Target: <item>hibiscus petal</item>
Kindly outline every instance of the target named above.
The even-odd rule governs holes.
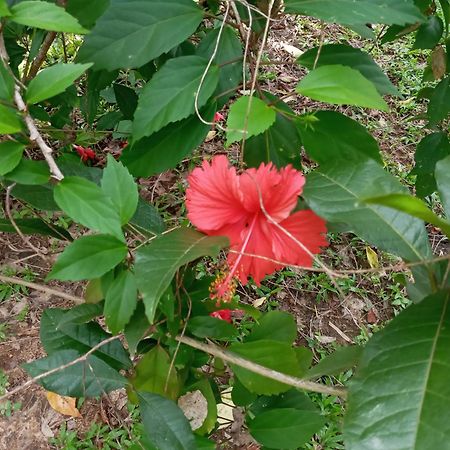
[[[209,234],[209,232],[220,229],[227,225],[235,223],[242,220],[243,216],[247,214],[242,205],[241,198],[239,191],[239,179],[237,174],[235,168],[229,166],[228,160],[225,155],[220,155],[213,158],[210,165],[207,161],[203,162],[202,167],[196,169],[189,175],[188,180],[189,186],[186,192],[186,206],[188,211],[187,215],[189,219],[199,230]]]
[[[244,205],[247,210],[254,213],[261,211],[261,199],[265,210],[274,221],[279,222],[287,218],[296,205],[303,186],[305,182],[304,176],[290,165],[279,170],[270,163],[266,165],[263,162],[258,169],[248,169],[240,176],[240,185],[244,198]]]

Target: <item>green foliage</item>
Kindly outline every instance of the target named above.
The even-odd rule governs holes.
[[[20,163],[25,146],[19,142],[13,141],[8,141],[0,143],[0,175],[4,175],[11,171]]]

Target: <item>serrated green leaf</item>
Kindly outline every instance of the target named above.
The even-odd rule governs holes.
[[[369,54],[357,48],[342,44],[328,44],[321,47],[318,59],[317,55],[319,48],[314,48],[307,51],[298,58],[297,62],[310,70],[316,67],[339,64],[357,70],[366,78],[373,83],[381,95],[389,94],[392,95],[399,95],[397,88],[391,82],[379,66],[375,62]]]
[[[15,83],[13,78],[11,74],[5,65],[3,61],[0,61],[0,99],[10,102],[12,101],[14,92],[14,87]],[[1,10],[1,5],[0,8]]]
[[[106,323],[110,331],[114,334],[116,334],[123,330],[130,320],[137,305],[137,287],[135,277],[133,273],[127,270],[128,271],[123,271],[117,276],[109,287],[106,293],[105,300],[104,312]]]
[[[58,211],[59,209],[58,205],[55,202],[53,196],[53,185],[49,183],[48,184],[31,186],[25,185],[16,185],[12,190],[12,195],[16,198],[18,198],[28,203],[34,207],[41,210],[48,211]]]
[[[19,164],[11,171],[4,175],[6,179],[11,180],[23,185],[40,185],[45,184],[49,181],[50,177],[50,172],[47,164],[43,161],[38,161],[22,158]]]
[[[15,133],[21,131],[22,127],[22,123],[19,116],[16,111],[16,110],[2,104],[0,104],[0,134],[10,134]]]
[[[110,0],[67,0],[66,4],[66,8],[67,12],[73,16],[79,21],[82,26],[87,28],[91,28],[99,17],[104,13],[110,4]]]
[[[227,140],[226,145],[228,146],[237,141],[260,134],[269,128],[276,121],[276,111],[262,100],[256,97],[242,96],[230,106],[227,122]],[[249,108],[250,98],[251,103]]]
[[[180,228],[169,233],[159,236],[137,251],[135,268],[138,287],[142,294],[148,320],[152,323],[154,319],[158,303],[161,296],[170,284],[175,273],[180,267],[189,262],[204,256],[216,256],[222,248],[228,245],[228,240],[224,237],[210,237],[188,228]]]
[[[119,215],[109,197],[105,195],[101,188],[92,182],[83,178],[71,176],[73,177],[65,177],[54,189],[54,198],[59,207],[74,220],[89,228],[105,233],[111,234],[123,240]]]
[[[58,258],[46,280],[56,279],[61,280],[69,280],[73,281],[98,278],[113,268],[123,260],[127,254],[128,250],[126,244],[112,236],[106,235],[95,235],[91,236],[84,236],[78,239],[68,246]]]
[[[448,404],[450,400],[450,385],[448,381],[450,334],[449,292],[439,292],[410,307],[392,320],[384,329],[374,335],[367,344],[350,387],[344,433],[346,448],[350,450],[372,450],[376,448],[402,450],[450,449],[450,442],[447,438],[450,432],[450,425],[447,419]]]
[[[447,219],[450,219],[450,156],[449,156],[437,162],[435,172],[436,180],[442,204],[443,204]]]
[[[379,94],[376,89],[374,84],[366,79],[359,71],[343,65],[330,65],[316,68],[303,78],[297,86],[296,91],[301,94],[316,100],[339,105],[345,104],[377,109],[387,111],[388,107],[386,103]]]
[[[117,162],[110,154],[107,157],[107,165],[103,172],[103,175],[101,185],[103,192],[108,196],[115,207],[120,217],[122,225],[126,224],[133,216],[135,214],[139,198],[138,188],[136,183],[128,171],[121,162]]]
[[[237,336],[237,329],[232,324],[220,319],[208,316],[197,316],[192,318],[188,321],[187,330],[195,336],[202,338],[208,338],[220,340],[229,340]]]
[[[115,0],[97,21],[95,26],[86,39],[80,50],[78,58],[82,61],[91,61],[95,63],[96,70],[101,69],[111,70],[119,68],[132,68],[139,67],[163,54],[182,42],[192,34],[203,19],[202,10],[191,0],[125,0]]]
[[[26,235],[32,235],[37,234],[49,236],[53,237],[57,239],[65,239],[72,240],[71,235],[64,229],[60,227],[53,225],[51,227],[46,223],[40,219],[15,219],[15,223],[22,233]],[[6,219],[0,219],[0,231],[3,232],[13,233],[17,233],[17,231],[10,221]]]
[[[264,339],[274,341],[284,342],[289,344],[293,343],[297,335],[297,326],[294,317],[289,313],[282,311],[270,311],[262,316],[254,326],[250,334],[245,338],[245,342],[252,342]]]
[[[443,34],[444,30],[444,25],[442,20],[437,16],[428,16],[427,21],[420,26],[416,34],[416,38],[413,47],[415,49],[433,49],[439,42]]]
[[[113,86],[114,92],[119,108],[122,113],[125,120],[132,120],[135,111],[138,103],[138,97],[133,89],[124,85],[119,84],[115,83]]]
[[[208,64],[208,60],[198,56],[182,56],[168,60],[145,86],[140,95],[138,105],[134,116],[133,129],[133,138],[137,140],[154,133],[170,123],[178,121],[187,117],[196,111],[194,106],[196,93],[199,89],[200,82]],[[219,66],[211,65],[201,87],[198,99],[198,107],[202,107],[212,95],[218,83]]]
[[[138,344],[144,336],[147,331],[149,330],[150,324],[145,314],[145,308],[143,302],[139,300],[135,311],[126,327],[124,332],[126,341],[127,341],[129,351],[131,356],[134,357]]]
[[[82,34],[89,32],[80,25],[76,19],[68,13],[60,6],[40,0],[28,1],[23,1],[11,7],[11,15],[9,19],[19,24],[42,29],[59,32]]]
[[[5,141],[0,143],[0,175],[4,175],[9,172],[10,172],[20,163],[25,146],[17,141]]]
[[[159,214],[156,208],[146,202],[141,198],[139,198],[137,208],[135,213],[129,222],[133,225],[136,226],[145,231],[148,231],[153,234],[158,234],[163,232],[166,228],[163,220]]]
[[[87,64],[60,63],[42,70],[31,80],[27,88],[26,95],[26,101],[30,104],[35,104],[59,94],[63,92],[90,67],[91,67],[93,63]]]

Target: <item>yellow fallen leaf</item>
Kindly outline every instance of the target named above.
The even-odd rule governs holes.
[[[76,399],[71,397],[63,396],[53,392],[47,391],[46,395],[49,403],[52,408],[59,413],[73,417],[82,417],[79,411],[76,407]]]
[[[367,259],[371,268],[379,268],[379,261],[377,253],[371,248],[367,246],[366,249],[366,253]]]

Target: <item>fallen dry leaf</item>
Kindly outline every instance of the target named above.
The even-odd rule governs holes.
[[[52,408],[59,413],[73,417],[82,417],[79,411],[76,407],[76,399],[71,397],[63,396],[53,392],[47,391],[46,396],[49,403]]]
[[[195,430],[201,427],[206,418],[208,414],[208,404],[206,399],[199,389],[195,391],[189,392],[178,399],[178,405],[190,423],[192,430]]]

